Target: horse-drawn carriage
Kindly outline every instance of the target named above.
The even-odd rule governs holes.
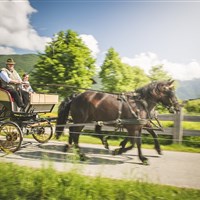
[[[52,111],[54,107],[58,102],[58,95],[47,94],[43,94],[31,93],[30,96],[30,101],[26,109],[22,112],[16,104],[8,91],[0,88],[0,150],[8,153],[10,152],[14,152],[20,149],[25,134],[26,135],[32,135],[34,139],[40,143],[44,143],[49,141],[53,134],[53,128],[51,122],[52,118],[42,118],[38,115],[41,113],[48,113]]]
[[[145,128],[151,134],[154,139],[155,148],[160,155],[161,151],[157,136],[152,127],[153,125],[149,123],[152,117],[151,114],[157,104],[160,103],[171,111],[179,112],[180,107],[173,88],[173,81],[157,81],[135,90],[136,96],[130,93],[121,96],[112,94],[95,91],[87,91],[65,99],[60,105],[58,111],[58,117],[56,123],[56,139],[60,137],[67,122],[69,122],[69,114],[73,123],[69,127],[69,144],[79,148],[79,136],[84,126],[91,122],[95,122],[95,131],[97,132],[105,147],[108,148],[108,144],[105,138],[101,133],[101,125],[118,126],[122,127],[127,130],[127,134],[124,140],[120,144],[121,148],[117,149],[114,154],[121,154],[134,147],[135,142],[137,145],[139,158],[143,163],[147,163],[148,159],[142,154],[141,147],[141,137],[142,129]],[[53,130],[50,118],[42,118],[38,117],[38,113],[44,113],[51,112],[55,104],[58,103],[58,95],[32,94],[31,93],[29,105],[26,107],[25,112],[20,112],[19,108],[15,105],[9,93],[4,90],[0,89],[0,148],[4,151],[15,152],[20,148],[24,134],[32,134],[35,140],[41,143],[47,142],[53,136]],[[128,141],[130,141],[131,145],[130,147],[125,147]],[[79,151],[80,156],[82,156],[81,152]]]

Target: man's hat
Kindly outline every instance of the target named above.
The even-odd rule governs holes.
[[[12,58],[8,58],[6,64],[15,64],[14,60]]]

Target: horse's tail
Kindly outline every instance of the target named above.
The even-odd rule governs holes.
[[[56,138],[59,139],[59,138],[62,134],[64,129],[64,127],[68,119],[70,108],[72,100],[73,99],[67,98],[63,101],[62,101],[58,109],[58,115],[56,123],[56,128],[55,132],[56,134]]]

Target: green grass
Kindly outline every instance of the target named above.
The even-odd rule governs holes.
[[[36,169],[38,170],[25,167],[20,167],[10,163],[0,163],[0,181],[1,185],[0,190],[0,199],[5,200],[59,200],[109,200],[178,200],[198,200],[200,196],[200,190],[194,189],[171,187],[173,186],[166,186],[157,184],[147,183],[140,181],[117,180],[99,177],[87,177],[79,174],[74,171],[65,173],[57,172],[49,166],[48,168]]]
[[[192,130],[200,130],[200,123],[198,122],[191,122],[183,121],[183,129]],[[173,127],[173,122],[171,121],[161,121],[162,126],[165,128],[169,127]]]
[[[183,125],[183,129],[192,130],[200,130],[200,123],[198,122],[185,122],[184,120]]]
[[[172,136],[164,137],[159,136],[159,140],[161,145],[161,149],[164,150],[174,151],[187,152],[200,153],[200,149],[199,147],[195,147],[187,146],[183,144],[172,144],[172,140],[170,137]],[[102,144],[100,139],[96,137],[87,135],[81,135],[80,138],[79,142],[81,143],[96,144]],[[144,135],[143,137],[143,141],[142,148],[151,149],[155,148],[154,147],[153,141],[151,136],[149,135]],[[116,139],[108,139],[108,142],[110,146],[119,146],[120,142],[124,139],[123,138],[120,138]],[[61,136],[60,141],[68,142],[68,136]],[[198,145],[200,144],[198,143],[197,143]]]

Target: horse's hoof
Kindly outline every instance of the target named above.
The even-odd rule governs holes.
[[[79,155],[80,161],[85,161],[89,159],[86,155],[85,157],[85,154],[81,153]]]
[[[70,145],[68,144],[67,143],[64,147],[63,151],[66,152],[70,149]]]
[[[156,149],[157,153],[160,155],[162,155],[162,153],[161,149]]]
[[[116,149],[112,151],[112,155],[118,155],[119,153],[119,149]]]
[[[109,146],[105,146],[105,149],[109,150]]]
[[[109,145],[108,144],[104,144],[104,148],[108,150],[109,150]]]
[[[116,148],[113,152],[112,150],[112,155],[121,155],[123,153],[121,148],[117,149]]]
[[[147,159],[142,161],[143,165],[147,165],[146,166],[151,164],[149,163],[148,159]]]

